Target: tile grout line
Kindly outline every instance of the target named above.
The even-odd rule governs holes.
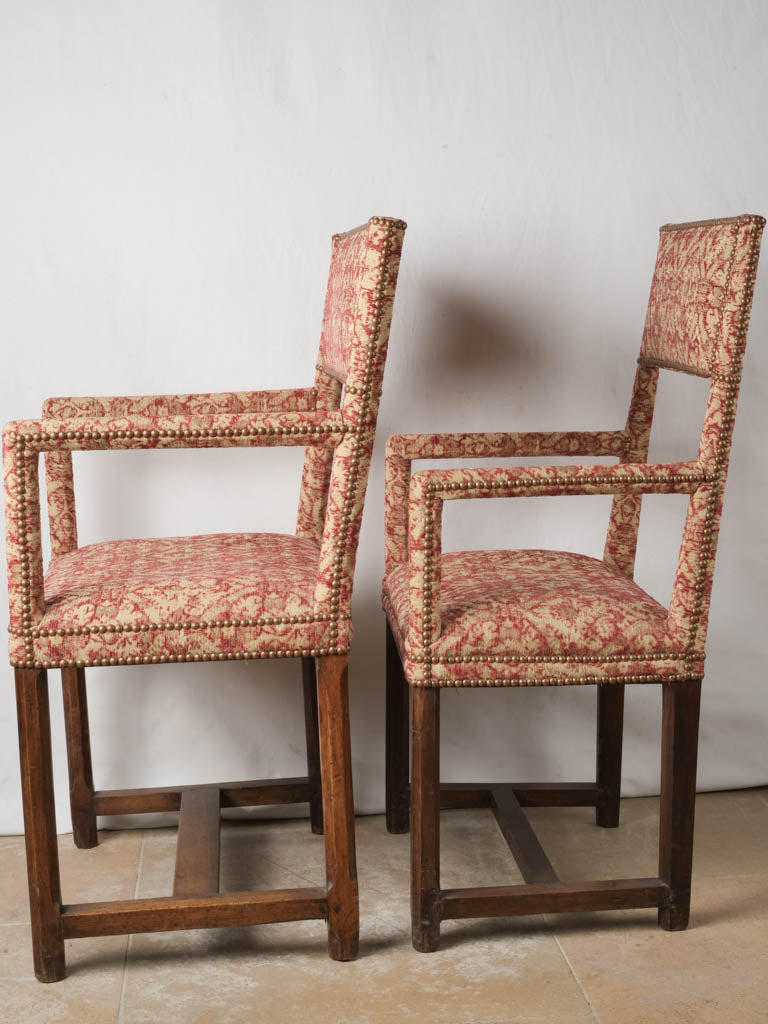
[[[587,1004],[591,1014],[595,1021],[600,1024],[600,1019],[581,981],[577,975],[563,947],[559,937],[552,927],[549,921],[545,918],[547,926],[559,949],[567,965]]]
[[[127,937],[123,966],[123,974],[117,1015],[116,1020],[116,1024],[123,1024],[124,1020],[124,1002],[127,979],[127,973],[128,961],[133,937],[130,933]],[[145,835],[143,829],[142,834],[137,868],[136,883],[134,889],[134,899],[138,898],[144,856],[145,842]]]

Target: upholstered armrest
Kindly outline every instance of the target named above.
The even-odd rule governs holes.
[[[347,429],[340,412],[334,409],[304,412],[279,412],[176,416],[172,415],[95,417],[17,421],[8,424],[3,430],[4,445],[22,446],[29,451],[60,451],[125,449],[292,445],[315,445],[335,447]]]
[[[419,459],[585,456],[612,456],[621,458],[626,455],[627,436],[624,430],[598,431],[495,433],[443,433],[394,435],[388,439],[386,454],[386,520],[385,527],[387,572],[407,559],[407,500],[412,461]]]
[[[4,481],[6,500],[6,529],[11,629],[21,629],[39,620],[44,611],[42,554],[39,494],[39,452],[67,453],[76,450],[97,450],[290,445],[336,447],[349,432],[340,412],[325,410],[313,412],[263,413],[220,415],[93,418],[28,420],[9,423],[3,430]]]
[[[495,433],[491,432],[461,433],[403,434],[390,437],[387,443],[387,455],[400,457],[409,461],[420,459],[510,457],[575,456],[622,456],[626,445],[626,433],[622,430],[610,431],[596,431]]]
[[[473,498],[573,495],[664,493],[692,493],[711,478],[696,461],[660,464],[632,463],[609,465],[494,467],[471,469],[422,470],[413,475],[408,490],[408,538],[410,625],[409,644],[421,649],[437,640],[440,632],[440,578],[442,507],[446,500]]]
[[[266,412],[310,411],[316,409],[317,393],[315,388],[223,393],[95,397],[56,397],[47,399],[43,406],[43,418],[68,419],[140,416],[180,416]]]

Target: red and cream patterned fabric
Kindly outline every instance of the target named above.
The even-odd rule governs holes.
[[[592,675],[594,660],[611,663],[612,669],[635,675],[650,662],[676,663],[681,658],[667,627],[667,611],[618,570],[597,559],[571,553],[542,550],[499,550],[449,553],[442,556],[440,571],[440,625],[438,638],[432,646],[431,663],[434,678],[497,679],[528,682],[577,670]],[[409,627],[409,566],[399,565],[386,580],[385,597],[401,646]],[[414,681],[424,677],[425,662],[409,663],[409,672]]]
[[[730,220],[666,226],[661,229],[659,247],[641,349],[641,356],[704,375],[730,372],[739,346],[741,300],[749,273],[756,218],[734,218]]]
[[[188,537],[113,541],[82,547],[55,560],[44,580],[45,610],[35,637],[36,655],[45,662],[84,658],[91,663],[115,658],[149,660],[156,658],[183,659],[193,639],[195,653],[203,656],[264,657],[328,647],[332,628],[329,615],[315,614],[313,600],[320,546],[310,540],[289,535],[265,534],[225,534]],[[351,642],[351,623],[344,623],[344,647]]]
[[[633,395],[625,430],[592,433],[403,435],[390,439],[387,450],[386,563],[383,599],[410,684],[432,686],[536,685],[601,682],[672,681],[702,677],[716,545],[739,383],[764,219],[749,215],[737,218],[663,228]],[[614,499],[603,561],[563,552],[524,551],[441,553],[442,504],[450,499],[613,493]],[[696,460],[656,465],[646,463],[660,366],[712,377],[710,397]],[[632,582],[642,493],[687,493],[690,497],[672,596],[668,611]],[[621,465],[539,466],[410,471],[415,458],[615,455]]]
[[[355,560],[405,225],[402,221],[377,217],[334,241],[320,361],[313,387],[280,391],[97,398],[57,398],[46,401],[42,419],[10,423],[3,431],[3,445],[12,664],[24,667],[225,659],[345,653],[351,644],[350,603]],[[296,536],[250,534],[117,542],[79,547],[71,453],[77,450],[258,446],[299,445],[307,448]],[[40,452],[45,452],[52,563],[44,579],[40,525],[38,467]],[[343,356],[345,387],[335,378]]]

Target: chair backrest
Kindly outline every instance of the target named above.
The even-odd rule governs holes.
[[[711,387],[697,456],[707,479],[690,498],[669,612],[669,629],[691,659],[703,658],[716,547],[744,352],[764,217],[746,215],[727,219],[662,226],[660,240],[627,426],[627,441],[623,462],[643,462],[647,459],[659,371],[665,368],[710,378]],[[641,505],[641,496],[617,496],[613,502],[604,559],[629,575],[633,574]]]
[[[307,448],[300,494],[297,533],[317,540],[321,546],[315,602],[317,610],[338,621],[349,617],[353,574],[369,468],[372,453],[405,223],[395,219],[375,216],[359,228],[334,236],[315,384],[319,408],[340,408],[347,431],[337,450]]]

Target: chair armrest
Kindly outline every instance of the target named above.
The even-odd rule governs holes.
[[[408,556],[407,496],[411,470],[410,463],[418,459],[583,456],[606,456],[625,457],[628,440],[625,430],[616,431],[491,433],[443,433],[394,435],[388,439],[386,453],[386,499],[385,518],[386,568],[387,574],[397,565],[406,561]]]
[[[349,428],[338,410],[305,411],[177,416],[169,415],[147,416],[128,416],[15,421],[6,425],[3,432],[4,444],[21,444],[29,451],[71,451],[167,448],[209,448],[239,446],[307,446],[336,447]]]
[[[512,457],[571,456],[621,456],[625,451],[627,436],[625,430],[595,431],[495,433],[491,432],[461,433],[402,434],[388,438],[387,455],[399,456],[409,461],[418,459]]]
[[[6,527],[12,661],[22,665],[30,656],[28,647],[31,631],[44,614],[43,568],[40,517],[39,475],[39,452],[67,453],[76,450],[100,450],[295,445],[335,448],[350,431],[339,410],[313,412],[262,413],[181,417],[170,416],[26,420],[9,423],[3,430],[4,481],[6,497]]]
[[[445,501],[470,498],[514,497],[532,496],[664,493],[692,493],[713,478],[695,461],[660,464],[646,463],[625,463],[614,466],[596,465],[497,467],[467,469],[422,470],[412,476],[408,490],[408,542],[410,619],[408,641],[412,654],[425,650],[440,636],[440,585],[442,508]]]
[[[56,397],[45,400],[42,412],[43,418],[66,419],[142,416],[180,416],[266,412],[312,411],[316,408],[317,392],[315,388],[223,393],[95,397]]]
[[[464,498],[570,495],[669,493],[690,493],[712,478],[697,461],[666,463],[624,463],[617,465],[573,465],[497,467],[421,470],[412,476],[410,488],[411,496],[429,493],[443,501]]]

